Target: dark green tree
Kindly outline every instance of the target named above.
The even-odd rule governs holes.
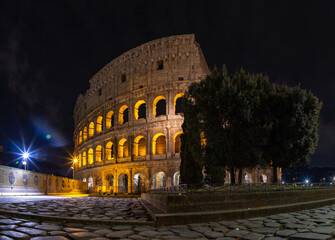
[[[269,133],[268,142],[264,150],[264,155],[265,155],[269,165],[273,167],[273,182],[277,182],[277,168],[293,168],[299,165],[304,165],[308,164],[310,155],[314,153],[317,146],[319,135],[318,131],[319,123],[319,116],[322,104],[312,93],[302,89],[299,86],[292,88],[276,85],[275,87],[275,91],[270,94],[269,101],[267,102],[269,111],[270,111],[267,117],[272,126]]]

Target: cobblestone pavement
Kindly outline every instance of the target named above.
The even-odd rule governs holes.
[[[76,197],[72,198],[68,197],[27,197],[23,198],[19,197],[15,198],[11,197],[0,198],[0,210],[11,211],[18,211],[24,213],[30,213],[47,216],[57,216],[87,219],[110,220],[130,220],[147,221],[151,218],[149,215],[140,203],[136,198],[110,198],[88,197]]]
[[[258,240],[272,240],[289,239],[293,240],[304,239],[313,239],[320,240],[333,239],[335,232],[335,205],[315,209],[285,214],[281,214],[244,220],[214,222],[201,224],[194,224],[171,226],[154,227],[147,225],[142,226],[130,225],[116,225],[112,226],[94,225],[84,225],[80,223],[43,222],[30,220],[19,218],[10,218],[0,215],[0,240],[20,239],[49,240],[76,239],[144,239],[218,239],[232,240],[235,239]]]

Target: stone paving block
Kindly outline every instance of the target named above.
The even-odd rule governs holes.
[[[126,230],[130,230],[133,228],[129,225],[116,225],[111,228],[116,231]]]
[[[333,237],[335,230],[335,226],[332,227],[328,226],[320,226],[322,227],[317,227],[309,229],[313,232],[318,233],[332,235]]]
[[[14,229],[18,226],[16,225],[0,225],[0,230],[9,230]]]
[[[9,237],[0,235],[0,240],[14,240],[14,239]]]
[[[88,230],[87,229],[77,228],[63,228],[63,230],[69,233],[78,232],[88,232]]]
[[[47,236],[45,237],[36,237],[30,239],[32,240],[67,240],[69,239],[62,236]]]
[[[250,233],[248,232],[250,231],[240,230],[233,230],[231,231],[224,236],[227,237],[240,238],[242,237]]]
[[[218,240],[235,240],[235,238],[228,237],[225,237],[221,238],[216,239]]]
[[[157,236],[161,235],[161,233],[156,231],[142,231],[144,232],[140,232],[139,235],[144,237],[151,238],[157,237]]]
[[[245,235],[243,238],[243,239],[248,240],[260,240],[264,238],[265,236],[265,235],[257,233],[252,233]]]
[[[86,240],[96,237],[101,237],[97,234],[92,232],[75,232],[70,234],[69,233],[69,237],[76,240]]]
[[[55,231],[63,229],[59,226],[55,225],[42,225],[44,224],[35,226],[36,229],[44,230],[49,231]]]
[[[68,235],[68,233],[63,231],[52,231],[48,232],[49,235],[54,236],[64,236]]]
[[[160,232],[161,237],[162,236],[173,235],[175,234],[169,231],[164,231]]]
[[[289,237],[290,240],[299,240],[303,239],[308,240],[324,240],[331,239],[331,236],[329,235],[314,233],[298,233]]]
[[[46,231],[41,230],[32,228],[22,227],[20,227],[15,229],[17,231],[18,231],[28,234],[31,236],[45,236],[47,235]]]
[[[263,224],[267,227],[275,228],[279,228],[281,224],[280,224],[276,222],[267,222]]]
[[[251,229],[252,231],[257,233],[264,234],[274,234],[277,230],[277,228],[273,228],[263,227],[265,228],[261,228]]]
[[[34,227],[40,224],[36,223],[37,222],[25,222],[21,224],[20,225],[20,226],[25,227]]]
[[[112,232],[112,230],[108,229],[99,229],[101,230],[97,230],[93,232],[101,236],[104,236]]]
[[[89,240],[110,240],[107,238],[102,237],[98,237],[96,238],[92,238]]]
[[[117,231],[107,234],[106,237],[111,238],[127,238],[129,236],[134,234],[135,233],[131,230],[127,230],[123,231]]]
[[[186,238],[191,238],[191,239],[203,237],[203,235],[197,232],[193,231],[183,231],[185,232],[181,232],[180,231],[179,236]]]
[[[128,237],[129,239],[140,240],[145,240],[149,238],[138,235],[133,235]]]
[[[286,240],[286,238],[276,237],[267,237],[263,240]]]
[[[147,231],[153,231],[156,229],[154,227],[150,226],[137,226],[139,227],[135,227],[133,230],[138,232]]]
[[[173,226],[170,228],[170,232],[171,231],[175,233],[178,233],[188,231],[187,227],[185,226]]]
[[[21,223],[21,221],[9,219],[8,218],[6,219],[0,219],[0,225],[13,225]]]
[[[287,237],[296,233],[298,232],[294,230],[290,230],[286,229],[284,230],[280,230],[275,233],[276,236],[283,237]]]
[[[166,240],[183,240],[185,239],[178,236],[162,236],[161,239]]]
[[[16,239],[30,239],[30,236],[24,233],[19,232],[11,230],[7,230],[5,231],[1,231],[0,234],[3,235]]]
[[[168,227],[158,227],[157,230],[158,231],[160,232],[169,231],[170,228]],[[135,229],[134,228],[134,230],[135,230]]]
[[[223,237],[223,233],[219,232],[211,231],[206,232],[202,233],[204,234],[206,238],[213,239],[220,238],[218,237]]]
[[[224,233],[229,231],[227,228],[223,227],[213,227],[212,230],[217,232],[221,232]]]

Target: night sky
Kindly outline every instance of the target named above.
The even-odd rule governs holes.
[[[248,1],[85,1],[0,1],[0,141],[0,145],[4,146],[4,153],[0,153],[0,160],[10,163],[16,156],[8,153],[18,151],[14,144],[21,147],[23,137],[26,146],[33,141],[32,150],[37,150],[34,160],[37,164],[34,170],[39,171],[38,167],[57,165],[65,171],[69,169],[66,158],[73,151],[72,134],[74,129],[73,122],[73,111],[77,96],[89,89],[89,79],[106,64],[126,51],[154,39],[172,35],[194,33],[202,49],[210,68],[226,64],[230,71],[235,71],[242,67],[251,73],[266,72],[272,82],[293,86],[300,84],[302,88],[310,89],[323,103],[320,121],[320,139],[317,152],[313,156],[309,167],[335,167],[335,113],[334,109],[335,99],[335,5],[333,1]],[[51,138],[47,139],[49,133]]]

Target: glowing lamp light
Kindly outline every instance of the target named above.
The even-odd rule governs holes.
[[[75,163],[79,162],[78,161],[77,157],[76,159],[75,157],[73,161],[75,162],[73,163]]]
[[[306,178],[305,183],[308,184],[309,182],[308,178],[307,180]]]
[[[282,184],[285,184],[284,180],[283,182],[282,180]]]
[[[23,165],[27,165],[27,162],[25,160],[21,163],[23,163]]]
[[[24,152],[22,155],[23,159],[26,159],[30,157],[28,156],[30,156],[28,152]]]
[[[51,139],[51,134],[47,134],[46,137],[46,139],[49,139],[47,140]]]

